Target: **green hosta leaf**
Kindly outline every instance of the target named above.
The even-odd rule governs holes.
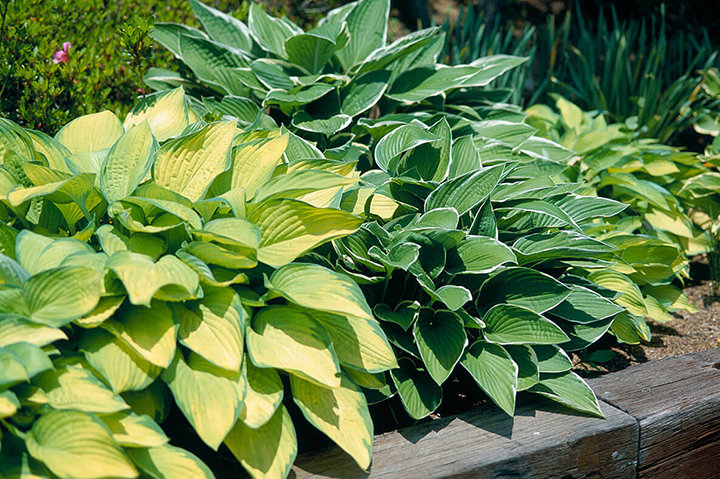
[[[55,268],[61,265],[66,258],[77,253],[92,253],[95,251],[91,247],[84,242],[68,238],[64,238],[56,239],[34,233],[28,230],[23,230],[18,234],[16,244],[16,258],[19,264],[31,275],[35,275],[41,272]]]
[[[572,290],[549,275],[533,269],[521,267],[512,267],[503,270],[494,275],[484,283],[480,292],[480,302],[493,304],[502,303],[507,303],[524,307],[538,313],[543,313],[559,305],[569,297]]]
[[[391,371],[390,373],[403,405],[405,409],[411,417],[417,420],[426,417],[436,410],[442,400],[442,390],[427,372],[416,368],[411,360],[407,359],[398,360],[399,368]]]
[[[230,270],[242,270],[254,268],[257,264],[257,255],[255,250],[247,247],[221,247],[215,244],[202,242],[191,242],[185,246],[187,252],[196,257],[205,263],[218,266]]]
[[[533,345],[532,348],[535,352],[538,364],[538,369],[540,373],[558,373],[570,370],[573,366],[571,360],[565,351],[559,347],[554,345]]]
[[[626,311],[619,314],[614,318],[611,327],[613,333],[615,334],[619,341],[630,344],[638,344],[642,341],[651,342],[651,333],[649,328],[644,319]]]
[[[185,307],[178,307],[179,325],[178,336],[181,343],[217,366],[232,371],[239,371],[243,357],[244,333],[247,315],[237,293],[232,288],[209,288],[203,299],[189,309]]]
[[[175,356],[177,327],[174,313],[166,303],[159,301],[154,301],[150,307],[128,307],[123,309],[116,315],[116,319],[108,319],[101,326],[110,332],[128,345],[145,359],[151,363],[162,368],[168,367]]]
[[[537,393],[549,398],[573,409],[600,417],[604,417],[594,393],[581,377],[571,371],[566,372],[542,374],[538,384],[528,390]]]
[[[490,309],[482,318],[487,327],[482,332],[487,341],[502,344],[558,344],[569,340],[568,336],[555,324],[532,310],[519,306],[507,304],[498,304]]]
[[[153,135],[159,143],[180,135],[189,124],[188,115],[188,109],[183,88],[179,87],[174,89],[147,95],[138,101],[125,119],[124,126],[127,131],[146,120]]]
[[[129,196],[148,174],[152,166],[157,145],[147,122],[142,122],[127,131],[112,147],[102,167],[99,181],[102,192],[109,203],[123,199]]]
[[[283,398],[284,389],[280,378],[275,369],[265,368],[256,368],[249,359],[244,359],[243,364],[243,373],[247,379],[247,393],[238,419],[251,428],[256,429],[267,423],[272,417],[280,405]]]
[[[215,366],[199,356],[191,353],[187,364],[178,351],[174,361],[162,375],[163,379],[169,386],[177,404],[203,441],[214,450],[218,448],[232,428],[240,412],[245,393],[245,383],[239,371],[232,373]]]
[[[471,66],[464,65],[452,67],[437,64],[432,66],[414,69],[403,72],[396,78],[386,96],[397,101],[411,103],[416,103],[443,92],[457,87],[476,73],[477,69]]]
[[[224,94],[239,95],[245,95],[249,93],[247,84],[243,80],[241,72],[243,68],[247,68],[251,59],[244,53],[234,48],[201,37],[182,34],[178,38],[179,56],[199,79],[211,85],[213,89]],[[164,87],[183,85],[183,82],[173,82]],[[165,74],[165,78],[160,77],[161,81],[169,77]],[[191,114],[192,110],[188,110],[188,114]]]
[[[372,373],[378,373],[398,367],[394,353],[380,325],[376,320],[359,317],[326,313],[315,310],[311,310],[307,312],[315,319],[323,325],[331,339],[340,364],[361,371]]]
[[[0,319],[0,347],[22,342],[27,342],[35,345],[39,347],[43,347],[57,340],[67,339],[66,334],[60,329],[43,325],[32,323],[22,319],[14,317],[7,317]]]
[[[43,390],[47,395],[49,405],[56,409],[65,409],[85,411],[90,413],[109,414],[129,409],[129,407],[120,396],[111,391],[88,370],[70,366],[47,372],[35,379],[35,384]]]
[[[348,115],[340,114],[329,116],[313,117],[304,110],[300,110],[293,115],[292,121],[292,125],[299,129],[310,132],[324,134],[330,136],[343,130],[352,122],[352,118]]]
[[[4,391],[0,392],[0,418],[4,418],[13,416],[21,407],[20,401],[17,397],[13,392],[9,390]],[[6,472],[2,470],[3,463],[2,458],[4,457],[0,456],[0,473]]]
[[[254,430],[239,420],[225,440],[225,444],[242,465],[254,479],[275,478],[279,479],[287,477],[297,454],[297,440],[291,417],[283,405],[278,410],[266,424]]]
[[[528,61],[528,58],[506,55],[491,55],[483,56],[469,64],[476,67],[480,70],[468,79],[462,83],[464,87],[475,87],[486,86],[496,78],[502,75],[508,71]]]
[[[21,359],[17,354],[10,350],[3,347],[0,351],[0,388],[4,389],[29,380],[28,372],[25,367]]]
[[[293,398],[307,420],[331,439],[350,455],[362,469],[368,470],[370,465],[373,440],[373,425],[365,397],[358,387],[350,380],[343,377],[340,387],[332,389],[321,387],[293,376],[290,380],[293,394]]]
[[[613,322],[612,318],[587,324],[572,323],[559,319],[555,321],[569,337],[571,340],[562,344],[563,349],[567,351],[575,351],[583,349],[592,344],[605,335]]]
[[[13,354],[17,357],[24,368],[27,372],[27,377],[31,378],[48,370],[53,369],[53,364],[48,356],[39,346],[26,342],[23,342],[5,346],[2,350]],[[0,367],[0,372],[4,369]]]
[[[284,45],[286,40],[291,37],[303,33],[302,30],[290,22],[283,19],[272,17],[265,13],[260,6],[256,4],[252,4],[250,8],[248,24],[251,33],[261,48],[282,58],[287,58]]]
[[[340,91],[341,99],[341,109],[342,113],[354,117],[366,111],[374,106],[380,99],[385,92],[388,86],[391,74],[389,71],[381,70],[379,71],[369,72],[355,77]]]
[[[595,292],[580,286],[573,286],[571,294],[561,303],[551,310],[551,314],[573,322],[581,323],[585,324],[608,318],[624,310],[614,303]]]
[[[304,68],[312,74],[320,72],[337,50],[345,46],[350,38],[348,32],[346,24],[325,24],[305,33],[292,36],[285,40],[284,49],[288,59],[295,64]]]
[[[293,108],[303,106],[315,101],[323,97],[335,89],[329,85],[318,83],[309,85],[296,87],[287,91],[281,90],[272,90],[265,98],[263,102],[263,106],[278,105],[282,107]]]
[[[116,251],[107,262],[107,268],[115,273],[123,283],[127,291],[130,302],[136,305],[150,306],[151,300],[155,296],[171,299],[190,299],[196,296],[199,286],[199,277],[191,268],[174,256],[164,256],[155,264],[149,256],[128,251]]]
[[[282,369],[326,387],[340,387],[340,367],[330,337],[321,324],[300,310],[283,306],[270,306],[263,309],[253,317],[252,326],[247,332],[247,347],[249,356],[255,365],[262,368],[275,368]]]
[[[387,24],[390,6],[390,0],[363,0],[356,2],[345,18],[347,22],[350,41],[336,54],[345,72],[356,64],[364,61],[374,51],[385,46],[387,35]]]
[[[241,21],[233,17],[211,7],[197,0],[191,0],[190,4],[193,12],[211,38],[226,45],[235,47],[248,52],[252,51],[255,44],[253,40],[248,27]]]
[[[235,121],[223,121],[209,124],[199,131],[166,142],[161,148],[154,163],[153,172],[153,178],[158,185],[185,196],[192,201],[196,201],[202,198],[216,176],[229,168],[231,163],[231,147],[236,128]]]
[[[504,348],[509,354],[518,367],[518,383],[517,390],[522,391],[526,390],[539,382],[539,373],[536,354],[531,346],[523,345],[515,345],[513,346],[504,346]]]
[[[96,271],[88,268],[78,267],[61,267],[42,272],[30,278],[23,286],[23,291],[32,321],[50,326],[60,327],[92,311],[96,306],[100,298],[102,276]]]
[[[392,164],[392,160],[404,152],[423,144],[438,141],[440,138],[429,131],[425,128],[414,124],[408,124],[398,128],[383,137],[378,143],[375,150],[375,160],[378,166],[385,171],[393,171],[395,165]],[[425,208],[429,210],[433,208]]]
[[[401,326],[406,332],[417,318],[421,307],[419,302],[415,301],[402,301],[396,308],[394,312],[386,305],[382,303],[375,306],[374,311],[375,315],[381,320],[395,323]]]
[[[139,416],[131,412],[122,412],[110,415],[102,416],[101,419],[112,433],[115,440],[120,444],[127,447],[141,447],[146,448],[159,447],[167,443],[169,439],[158,425],[149,416],[145,415]]]
[[[504,411],[511,416],[515,414],[515,400],[518,382],[518,366],[503,347],[480,340],[471,345],[461,360],[461,364],[472,376],[484,392]]]
[[[468,342],[463,323],[458,316],[448,311],[434,311],[427,308],[422,308],[413,330],[413,334],[418,345],[418,349],[429,374],[438,385],[442,384],[452,372],[466,347]]]
[[[86,359],[93,369],[97,371],[115,393],[121,393],[127,391],[138,391],[147,387],[161,374],[161,368],[149,362],[125,343],[108,332],[101,329],[94,329],[83,334],[79,348],[84,352]]]
[[[173,402],[171,393],[162,381],[155,381],[148,387],[141,391],[131,392],[126,392],[122,394],[123,399],[131,406],[133,412],[138,415],[147,415],[154,419],[157,423],[163,422],[167,417]]]
[[[454,249],[449,251],[448,256],[448,264],[445,269],[449,274],[462,274],[466,273],[475,274],[487,274],[497,269],[504,264],[509,263],[516,263],[517,259],[512,250],[503,243],[492,238],[484,236],[468,236]]]
[[[258,188],[267,183],[271,179],[275,169],[281,161],[290,137],[286,134],[278,137],[245,144],[235,148],[232,155],[231,180],[231,189],[242,187],[245,191],[247,198],[252,198]]]
[[[148,476],[153,479],[214,479],[213,473],[199,458],[185,450],[167,444],[160,447],[127,449],[127,454],[137,466]]]
[[[55,135],[54,139],[64,146],[73,154],[89,153],[104,149],[109,148],[121,137],[125,131],[121,122],[112,112],[105,110],[105,111],[79,117],[67,124]]]
[[[63,479],[91,479],[107,477],[134,478],[139,476],[138,472],[102,422],[94,416],[77,411],[52,411],[35,421],[31,430],[27,434],[26,443],[29,454],[42,462],[56,475]]]
[[[559,231],[554,233],[542,234],[533,234],[519,238],[513,245],[513,249],[517,252],[520,264],[526,264],[553,259],[577,258],[586,259],[605,255],[617,249],[613,246],[579,233],[570,231]]]
[[[374,319],[363,294],[355,282],[344,275],[315,264],[308,264],[298,263],[284,266],[272,273],[267,288],[294,303],[307,308],[358,317],[370,320]]]
[[[425,201],[425,207],[426,211],[438,208],[449,207],[455,208],[461,216],[486,200],[499,182],[503,174],[503,165],[498,165],[467,174],[443,183],[429,195]]]

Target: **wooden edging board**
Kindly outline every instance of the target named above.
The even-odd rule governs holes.
[[[605,420],[571,413],[566,409],[547,402],[519,407],[513,419],[496,408],[486,407],[456,416],[426,423],[374,437],[373,463],[369,473],[359,469],[350,457],[336,447],[298,457],[290,477],[297,479],[337,478],[342,479],[380,478],[385,479],[538,478],[575,479],[584,478],[644,478],[701,479],[720,478],[720,347],[694,354],[644,363],[589,382],[600,400]]]

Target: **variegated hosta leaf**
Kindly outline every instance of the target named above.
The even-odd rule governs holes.
[[[179,136],[189,124],[188,113],[188,108],[183,87],[148,95],[138,101],[131,112],[126,116],[124,123],[125,130],[129,130],[133,127],[147,121],[154,137],[160,142]]]
[[[27,280],[23,286],[23,294],[28,307],[29,318],[34,322],[59,327],[64,325],[91,312],[97,305],[100,299],[102,275],[93,269],[78,267],[60,267],[41,272]]]
[[[101,190],[109,203],[123,199],[130,195],[149,173],[153,162],[157,145],[148,123],[144,121],[129,129],[113,146],[103,164],[99,180]]]
[[[42,416],[33,424],[32,429],[27,433],[26,443],[28,451],[34,458],[44,463],[54,474],[63,479],[116,477],[132,479],[138,477],[139,473],[105,425],[95,416],[77,411],[54,411]]]
[[[190,452],[168,444],[162,446],[147,448],[130,448],[126,450],[127,454],[139,469],[153,479],[214,479],[213,472],[198,458]]]
[[[120,396],[108,389],[90,370],[69,366],[44,373],[36,379],[36,383],[47,395],[49,405],[56,409],[78,410],[98,414],[109,414],[129,409],[129,407]]]
[[[275,138],[260,140],[240,145],[233,150],[232,157],[230,189],[242,187],[246,194],[247,198],[252,198],[258,188],[266,183],[272,176],[275,169],[282,159],[283,154],[288,144],[288,135],[282,135]]]
[[[120,444],[126,447],[159,447],[167,443],[169,439],[162,430],[150,417],[145,415],[139,416],[131,412],[121,412],[116,414],[101,416],[101,419],[112,433],[115,440]]]
[[[267,423],[272,417],[280,405],[284,394],[284,387],[276,370],[272,368],[258,368],[247,357],[243,362],[243,374],[246,378],[247,384],[247,392],[238,421],[244,422],[246,426],[256,429]]]
[[[502,346],[481,341],[476,341],[466,352],[461,361],[462,366],[467,370],[487,395],[510,416],[514,415],[518,376],[518,366]]]
[[[119,119],[112,112],[106,111],[87,115],[77,118],[66,125],[56,134],[54,139],[70,151],[71,154],[78,154],[89,153],[109,148],[122,136],[125,130]]]

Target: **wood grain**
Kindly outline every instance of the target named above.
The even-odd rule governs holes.
[[[705,479],[720,477],[720,347],[702,352],[675,358],[668,358],[635,366],[590,382],[599,398],[621,409],[635,418],[640,426],[638,472],[640,478]]]
[[[514,418],[510,418],[496,408],[487,407],[442,420],[434,421],[376,437],[373,452],[373,462],[370,474],[360,470],[348,456],[336,447],[298,458],[290,476],[297,479],[320,478],[434,479],[495,478],[549,478],[568,479],[591,478],[635,478],[638,434],[637,423],[630,416],[607,404],[601,404],[606,420],[571,414],[566,409],[544,401],[538,409],[528,405],[519,407]]]

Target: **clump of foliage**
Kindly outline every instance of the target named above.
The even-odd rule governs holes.
[[[62,126],[78,116],[107,109],[122,117],[127,113],[145,89],[141,79],[150,61],[156,64],[169,64],[171,57],[162,51],[155,52],[148,35],[154,18],[166,21],[192,21],[192,12],[185,1],[156,2],[84,0],[1,0],[2,30],[0,34],[0,111],[3,116],[25,127],[39,130],[52,135]],[[214,4],[229,11],[243,6],[239,0],[218,0]],[[57,57],[57,53],[64,51],[65,55]],[[69,43],[67,51],[62,46]]]
[[[716,122],[719,96],[703,87],[710,81],[707,70],[720,64],[707,29],[700,28],[692,32],[669,32],[662,8],[660,16],[620,22],[613,7],[609,16],[601,9],[597,21],[588,21],[578,3],[577,8],[567,11],[564,20],[549,16],[545,25],[525,24],[508,28],[501,21],[488,22],[469,6],[453,30],[447,22],[442,26],[454,39],[446,43],[442,58],[450,64],[470,62],[486,54],[522,54],[530,57],[529,65],[515,73],[519,76],[514,84],[525,93],[515,99],[529,106],[545,100],[548,93],[556,93],[568,97],[585,109],[606,112],[612,122],[637,121],[639,135],[667,143],[698,122]]]
[[[534,105],[528,109],[528,123],[537,128],[541,134],[576,152],[578,158],[568,177],[573,181],[584,181],[586,193],[612,198],[630,205],[625,218],[619,218],[615,227],[629,231],[639,230],[656,236],[661,240],[679,245],[688,256],[707,252],[710,245],[709,222],[720,214],[720,176],[717,171],[718,161],[716,157],[702,156],[660,143],[652,139],[638,138],[637,124],[633,122],[607,124],[604,114],[596,112],[583,112],[578,106],[562,97],[556,96],[557,112],[544,105]]]

